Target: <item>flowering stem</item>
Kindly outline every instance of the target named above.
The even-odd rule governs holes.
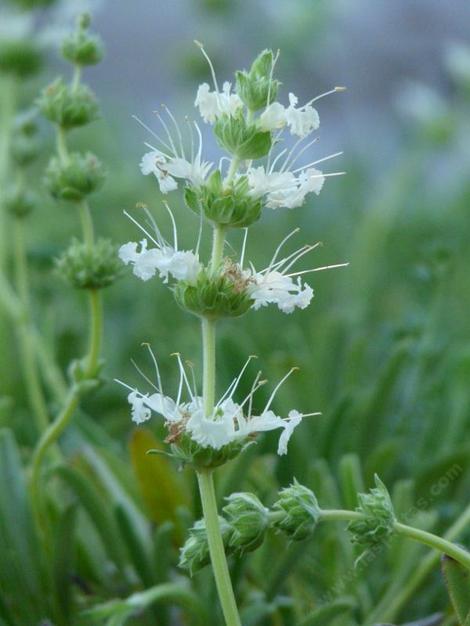
[[[213,475],[212,470],[198,472],[198,481],[211,559],[214,576],[221,605],[225,620],[226,626],[241,626],[241,623],[236,603],[225,554],[222,536],[220,530],[214,484]]]
[[[212,274],[216,273],[220,266],[223,258],[223,254],[225,239],[225,228],[220,225],[214,225],[213,235],[212,254],[210,264],[210,270]]]
[[[31,311],[29,293],[28,269],[24,243],[24,230],[22,220],[16,219],[14,223],[14,247],[15,253],[14,257],[17,289],[19,302],[21,307],[21,314],[17,320],[19,341],[21,353],[21,363],[27,392],[38,432],[42,434],[49,422],[49,417],[40,379],[34,343],[30,330]]]
[[[79,205],[80,218],[81,222],[83,236],[85,244],[91,249],[94,243],[94,230],[93,223],[89,206],[87,200],[82,200]]]
[[[103,316],[102,301],[100,292],[94,288],[89,291],[90,315],[90,336],[85,375],[86,379],[92,377],[95,375],[99,360],[103,333]]]
[[[60,160],[63,165],[68,161],[68,150],[66,140],[66,132],[62,126],[57,126],[56,132],[57,150],[58,155]]]
[[[216,355],[215,340],[216,334],[215,321],[203,317],[202,322],[203,361],[203,393],[204,411],[206,415],[210,415],[213,411],[215,400],[215,387]]]

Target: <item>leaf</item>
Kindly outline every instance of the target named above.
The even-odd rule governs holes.
[[[68,506],[60,515],[54,535],[54,575],[57,592],[57,596],[59,608],[62,615],[62,623],[72,623],[72,593],[71,576],[73,572],[74,544],[75,534],[76,514],[77,506],[74,504]]]
[[[448,591],[453,607],[461,625],[465,624],[468,620],[470,615],[470,571],[449,556],[446,555],[441,558],[442,569],[446,582]]]
[[[302,621],[301,621],[299,626],[325,626],[337,617],[352,610],[355,606],[354,601],[350,598],[339,598],[330,603],[315,610]]]
[[[133,433],[129,445],[132,464],[146,508],[151,519],[158,523],[169,521],[177,522],[177,509],[182,506],[189,507],[189,499],[182,478],[176,471],[172,462],[162,455],[148,455],[147,451],[151,449],[163,449],[163,446],[148,429],[138,428]]]

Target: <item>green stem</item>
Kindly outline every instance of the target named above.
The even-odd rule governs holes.
[[[213,231],[212,253],[209,268],[212,274],[216,274],[219,269],[223,259],[226,229],[220,225],[215,225]]]
[[[394,528],[397,533],[419,542],[447,555],[457,561],[470,571],[470,553],[466,550],[451,542],[446,539],[422,530],[396,522]]]
[[[406,582],[405,586],[400,585],[399,589],[393,586],[391,586],[381,600],[379,604],[368,617],[366,625],[369,626],[378,622],[388,622],[395,621],[402,610],[410,600],[426,578],[433,570],[438,565],[440,556],[437,552],[433,552],[423,559]],[[448,541],[453,541],[466,529],[470,523],[470,506],[469,505],[443,536]]]
[[[30,330],[31,309],[27,259],[25,249],[23,222],[17,218],[14,222],[14,256],[17,292],[22,313],[17,319],[18,335],[21,353],[20,361],[31,408],[35,419],[38,432],[41,433],[46,429],[49,422],[49,415],[39,374],[34,342]]]
[[[103,312],[101,295],[99,291],[95,289],[91,289],[89,292],[90,314],[90,332],[89,347],[86,366],[85,377],[89,378],[94,376],[98,365],[101,351],[101,347],[103,335]]]
[[[84,242],[91,250],[94,244],[94,230],[93,223],[89,206],[87,200],[82,200],[79,205],[79,210],[83,236]]]
[[[216,349],[215,345],[216,329],[216,322],[203,317],[202,322],[203,361],[203,402],[205,415],[208,416],[212,414],[215,402],[215,383],[216,361]]]
[[[321,512],[320,521],[349,521],[361,519],[365,516],[358,512],[346,510],[322,510]]]
[[[213,471],[207,471],[197,473],[203,512],[205,521],[212,566],[216,585],[225,620],[226,626],[241,626],[241,622],[239,616],[232,585],[228,568],[219,522],[213,477]]]
[[[71,88],[74,93],[78,88],[80,84],[82,68],[79,64],[75,64],[71,83]]]
[[[60,160],[62,164],[67,163],[69,155],[66,140],[66,133],[65,129],[61,126],[57,126],[56,132],[57,152]]]
[[[31,492],[33,509],[36,520],[40,529],[45,533],[46,527],[46,518],[44,513],[41,486],[41,466],[49,447],[55,443],[62,433],[68,424],[79,403],[79,390],[77,386],[73,386],[70,390],[63,410],[44,432],[33,454],[31,469]]]

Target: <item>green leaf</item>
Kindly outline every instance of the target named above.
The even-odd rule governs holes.
[[[332,602],[315,610],[302,621],[299,626],[326,626],[333,620],[340,615],[350,612],[355,606],[354,601],[350,598],[339,598]]]
[[[448,591],[453,607],[461,625],[467,624],[470,617],[470,571],[465,568],[459,563],[450,557],[446,555],[441,559],[443,573],[446,581]]]
[[[54,541],[54,575],[57,592],[57,602],[62,618],[62,623],[67,624],[72,622],[72,611],[73,607],[71,578],[74,570],[74,548],[76,517],[77,508],[74,504],[68,506],[65,510],[61,512],[55,532]]]

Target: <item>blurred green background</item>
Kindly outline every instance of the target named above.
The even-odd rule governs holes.
[[[285,98],[293,90],[303,100],[341,84],[349,90],[320,101],[321,137],[306,156],[307,161],[341,150],[344,155],[330,162],[324,171],[346,170],[347,176],[329,179],[320,195],[298,210],[265,211],[262,219],[250,232],[248,251],[256,266],[266,266],[280,239],[300,225],[299,244],[322,241],[307,267],[349,261],[349,268],[315,274],[307,280],[316,291],[311,307],[289,316],[268,308],[220,325],[218,356],[219,390],[224,390],[250,353],[259,356],[257,364],[272,382],[294,365],[301,367],[277,397],[275,410],[321,411],[324,415],[306,420],[294,433],[287,458],[274,457],[275,437],[264,436],[257,447],[221,471],[220,496],[233,490],[254,489],[267,501],[294,477],[315,489],[323,506],[354,506],[354,487],[369,486],[375,472],[388,484],[403,514],[413,509],[416,525],[444,532],[468,504],[470,481],[470,317],[469,245],[470,231],[470,6],[464,0],[445,4],[428,0],[233,1],[223,0],[149,1],[92,3],[95,29],[103,36],[107,51],[104,62],[84,74],[101,101],[103,117],[85,130],[71,135],[71,147],[96,152],[109,169],[105,188],[91,199],[98,232],[121,244],[139,236],[123,212],[144,201],[165,229],[170,227],[155,180],[141,175],[137,164],[150,136],[130,118],[133,113],[155,127],[153,112],[164,101],[178,118],[194,114],[193,101],[198,83],[208,79],[208,69],[192,39],[204,41],[221,80],[228,79],[265,47],[282,50],[278,70]],[[143,457],[149,432],[133,431],[124,392],[112,378],[143,386],[132,359],[152,376],[152,368],[141,342],[149,342],[158,356],[164,380],[176,385],[175,350],[200,365],[199,322],[178,309],[168,289],[157,279],[144,284],[127,273],[105,293],[105,384],[87,400],[62,441],[70,470],[92,481],[107,515],[125,509],[157,555],[167,521],[182,528],[199,515],[191,472],[176,475],[172,464]],[[367,616],[400,623],[448,609],[445,590],[436,564],[394,614],[374,614],[374,608],[394,603],[399,587],[408,583],[426,551],[399,542],[390,553],[381,554],[367,570],[347,578],[355,558],[341,529],[325,529],[307,546],[289,546],[275,535],[265,548],[233,566],[248,624],[289,624],[317,608],[343,597],[343,609],[321,623],[338,626],[367,623]],[[85,301],[54,274],[52,261],[78,231],[76,216],[69,205],[52,202],[42,190],[42,207],[27,222],[35,320],[63,368],[83,350],[86,333]],[[72,478],[50,477],[52,507],[60,519],[68,503],[77,501],[81,531],[70,570],[78,581],[70,592],[80,606],[120,597],[176,576],[174,567],[182,530],[174,533],[173,542],[146,574],[129,554],[113,555]],[[0,421],[12,430],[25,463],[35,440],[12,335],[3,315],[0,390]],[[185,248],[194,246],[199,220],[188,212],[177,192],[169,196]],[[52,52],[46,72],[21,90],[25,105],[62,67]],[[129,619],[136,624],[177,623],[179,616],[151,609]],[[46,148],[31,183],[41,189],[41,175],[54,139],[45,122],[41,131]],[[210,576],[204,571],[191,583],[211,608]],[[217,147],[207,138],[206,155],[216,159]],[[125,526],[117,512],[116,541]],[[241,240],[237,232],[229,237],[236,250]],[[48,12],[38,15],[38,23],[47,26]],[[156,419],[148,428],[162,435]],[[469,530],[459,540],[470,542]]]

